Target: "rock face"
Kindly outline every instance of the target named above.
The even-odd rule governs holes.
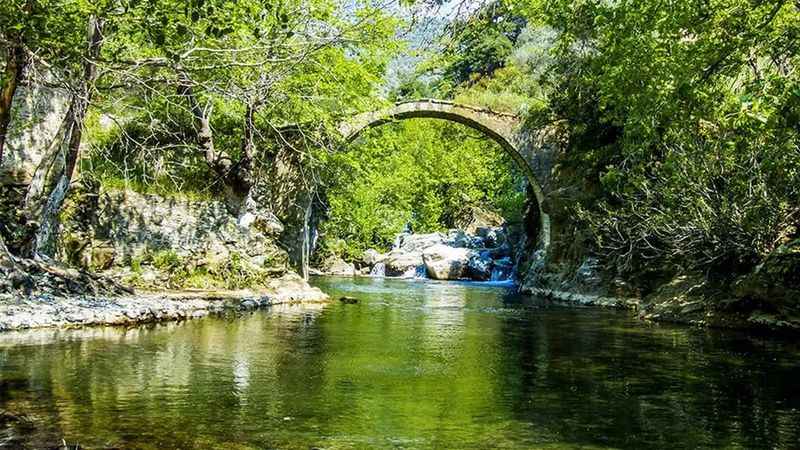
[[[467,277],[470,260],[475,256],[475,252],[466,248],[458,248],[447,246],[442,244],[438,244],[423,250],[423,261],[425,266],[426,272],[430,278],[438,280],[453,280],[462,279]]]
[[[64,260],[80,267],[116,273],[131,283],[144,288],[181,288],[174,275],[191,280],[193,273],[234,273],[242,277],[267,279],[289,273],[288,257],[285,251],[276,245],[277,235],[283,227],[273,216],[248,212],[238,217],[230,214],[223,201],[167,198],[128,191],[104,190],[93,192],[91,188],[75,190],[62,214],[62,232],[61,249]]]
[[[11,114],[12,118],[2,161],[0,161],[0,183],[11,181],[19,183],[28,183],[33,175],[51,141],[58,132],[69,105],[69,93],[60,89],[48,87],[41,84],[20,85],[15,96]],[[44,67],[38,67],[34,70],[44,73],[45,79],[51,78]]]

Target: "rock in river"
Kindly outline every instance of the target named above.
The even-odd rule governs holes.
[[[343,276],[355,276],[356,272],[355,266],[351,263],[348,263],[340,259],[337,259],[332,262],[328,273],[332,275]]]
[[[387,256],[378,252],[377,250],[372,249],[368,249],[363,253],[361,260],[364,265],[371,267],[386,260]]]
[[[440,280],[452,280],[461,279],[467,277],[469,261],[475,255],[474,251],[464,248],[455,248],[440,244],[426,249],[423,253],[423,260],[428,276],[433,279]]]
[[[409,252],[402,250],[394,250],[387,255],[386,266],[386,276],[402,276],[411,273],[424,264],[422,254],[421,252]]]
[[[493,260],[489,251],[482,251],[472,256],[468,263],[468,274],[471,279],[479,281],[487,281],[491,279],[493,266]]]

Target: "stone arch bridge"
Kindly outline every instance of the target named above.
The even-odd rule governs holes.
[[[393,107],[381,110],[361,113],[339,124],[338,130],[348,143],[353,141],[365,130],[399,120],[418,118],[429,118],[446,120],[462,124],[480,132],[494,140],[509,154],[526,176],[534,193],[539,209],[539,248],[545,250],[549,247],[551,236],[550,220],[542,188],[542,182],[545,175],[538,153],[542,146],[540,137],[530,135],[523,130],[523,119],[516,115],[498,112],[488,109],[439,100],[428,99],[396,103]]]

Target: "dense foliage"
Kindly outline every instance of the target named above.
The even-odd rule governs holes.
[[[350,259],[359,257],[368,248],[388,249],[397,235],[408,226],[415,232],[432,232],[455,228],[463,217],[474,207],[498,213],[510,222],[519,221],[524,205],[524,178],[498,144],[463,126],[433,120],[415,119],[384,126],[367,132],[347,151],[331,155],[327,163],[327,198],[329,219],[323,223],[321,230],[325,252]]]
[[[562,188],[552,200],[562,202],[563,220],[586,232],[563,241],[602,258],[616,273],[631,275],[655,267],[667,275],[687,271],[729,276],[750,271],[772,251],[800,235],[800,78],[797,70],[800,41],[800,3],[784,0],[716,0],[712,1],[492,0],[473,7],[446,26],[433,55],[386,97],[391,100],[419,97],[437,97],[526,115],[531,129],[547,126],[562,130],[569,145],[555,162]],[[329,220],[322,228],[328,248],[351,258],[368,246],[385,247],[407,223],[420,232],[449,227],[464,205],[478,204],[510,216],[519,212],[522,186],[511,165],[485,140],[472,139],[473,132],[428,121],[413,121],[373,131],[347,152],[334,154],[329,131],[343,116],[379,106],[388,64],[405,46],[398,33],[402,20],[383,11],[380,2],[319,0],[102,1],[12,0],[0,7],[0,47],[6,57],[3,88],[20,72],[8,69],[26,57],[25,81],[55,84],[71,94],[72,105],[88,102],[86,118],[76,113],[72,129],[90,132],[62,136],[70,148],[55,146],[50,163],[89,147],[93,157],[82,161],[84,173],[146,187],[207,192],[215,186],[241,200],[253,185],[256,168],[271,165],[271,150],[285,124],[293,124],[308,146],[292,148],[314,165],[307,178],[321,177]],[[85,31],[91,23],[103,38],[87,45]]]
[[[624,273],[655,265],[731,275],[752,269],[765,255],[798,234],[800,211],[800,77],[797,71],[800,30],[800,6],[791,2],[726,0],[699,3],[688,0],[664,3],[641,2],[547,2],[537,16],[559,32],[552,51],[556,58],[545,79],[550,89],[550,119],[564,120],[571,138],[570,159],[586,168],[597,184],[597,195],[588,197],[573,210],[594,232],[597,250]]]

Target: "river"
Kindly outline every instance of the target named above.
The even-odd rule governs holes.
[[[358,304],[333,303],[325,306],[285,306],[241,316],[219,317],[126,329],[45,330],[0,334],[0,408],[25,420],[0,419],[0,441],[12,448],[52,447],[62,442],[83,448],[367,449],[688,448],[797,448],[800,443],[800,349],[795,340],[733,332],[647,324],[622,311],[557,307],[512,294],[505,286],[396,280],[316,278],[314,283],[337,299],[344,295],[360,299]]]

